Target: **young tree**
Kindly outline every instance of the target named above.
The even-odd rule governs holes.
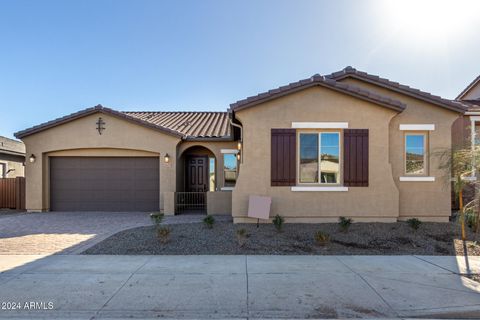
[[[466,240],[465,225],[465,216],[466,210],[471,210],[475,216],[474,231],[478,231],[479,219],[479,210],[478,201],[479,193],[478,193],[480,181],[477,181],[475,173],[480,172],[480,148],[477,147],[473,148],[467,147],[469,148],[460,148],[436,152],[440,159],[440,163],[439,168],[446,173],[444,175],[452,179],[447,179],[448,183],[452,182],[453,186],[453,191],[459,202],[459,221],[461,225],[462,236],[462,240]],[[464,204],[464,193],[466,189],[468,189],[473,192],[474,196],[466,201],[468,202]]]

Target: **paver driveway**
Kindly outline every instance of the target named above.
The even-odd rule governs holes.
[[[0,254],[76,254],[117,232],[139,226],[151,224],[148,214],[143,212],[62,212],[48,212],[46,213],[19,214],[0,216]]]

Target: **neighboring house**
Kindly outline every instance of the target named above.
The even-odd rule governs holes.
[[[233,103],[227,112],[121,112],[98,106],[15,133],[27,145],[27,209],[31,211],[62,210],[70,211],[85,210],[105,211],[160,210],[170,215],[188,209],[204,209],[210,214],[231,213],[235,222],[254,222],[247,215],[250,194],[272,197],[271,216],[281,214],[289,222],[332,222],[342,216],[351,217],[356,221],[391,222],[415,217],[431,221],[448,221],[451,212],[449,178],[438,168],[439,160],[431,154],[436,150],[448,150],[451,146],[452,125],[466,110],[461,104],[347,67],[343,70],[327,76],[318,75]]]
[[[480,145],[480,75],[475,79],[456,97],[456,101],[464,104],[467,108],[465,115],[456,121],[453,128],[453,142],[456,147],[472,147]]]
[[[20,141],[15,140],[0,136],[0,178],[7,178],[22,177],[24,176],[25,158],[25,145]]]

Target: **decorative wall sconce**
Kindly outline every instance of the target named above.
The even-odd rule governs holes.
[[[241,150],[242,146],[242,142],[239,141],[237,145],[237,149],[240,150]]]
[[[237,160],[240,161],[241,157],[241,155],[239,151],[236,155]]]
[[[31,154],[30,158],[29,156],[29,161],[30,163],[34,163],[36,159],[36,158],[34,154]]]
[[[168,153],[166,153],[164,157],[164,159],[165,163],[169,163],[170,159],[170,157]]]

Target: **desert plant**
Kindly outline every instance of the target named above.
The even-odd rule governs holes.
[[[169,240],[171,231],[170,228],[166,227],[159,227],[157,230],[157,236],[162,244],[166,244]]]
[[[315,242],[320,246],[324,246],[329,243],[330,239],[330,235],[329,234],[322,231],[317,231],[314,236]]]
[[[347,232],[349,229],[353,221],[351,218],[341,217],[339,217],[339,226],[342,232]]]
[[[207,215],[203,220],[204,224],[210,229],[214,227],[213,226],[215,222],[215,220],[213,216],[211,215]]]
[[[462,240],[466,240],[465,224],[467,219],[466,214],[467,208],[472,208],[474,217],[469,219],[477,221],[472,226],[476,233],[480,224],[479,204],[478,203],[479,199],[480,181],[473,178],[480,169],[480,146],[471,147],[470,145],[465,146],[455,146],[451,149],[441,150],[434,153],[440,160],[439,168],[444,172],[445,183],[449,184],[453,182],[453,190],[458,200],[459,212],[459,217],[458,221],[461,227]],[[467,187],[474,191],[475,196],[465,204],[463,194]]]
[[[283,226],[284,222],[284,218],[281,216],[277,214],[273,219],[272,221],[275,227],[279,232],[282,231]]]
[[[154,212],[150,214],[150,217],[152,221],[157,227],[162,223],[164,216],[164,214],[159,212]]]
[[[407,224],[414,230],[417,231],[422,223],[419,219],[415,218],[411,218],[407,220]]]
[[[241,248],[242,247],[246,244],[246,242],[248,237],[247,230],[243,228],[236,230],[236,236],[237,242]]]
[[[473,230],[477,230],[478,225],[477,227],[478,222],[477,215],[473,207],[471,206],[465,208],[465,221],[468,227]]]

